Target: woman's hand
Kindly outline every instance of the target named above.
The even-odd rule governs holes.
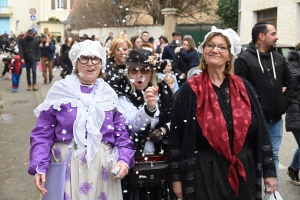
[[[41,194],[45,195],[47,192],[46,188],[45,190],[43,183],[44,184],[46,180],[46,176],[43,174],[38,174],[34,177],[34,181],[38,190],[39,190]]]
[[[266,187],[266,192],[271,194],[274,193],[275,193],[277,186],[276,177],[271,177],[267,178],[264,178],[264,183]]]
[[[119,173],[115,176],[114,175],[114,179],[123,179],[128,173],[128,168],[126,164],[122,162],[117,162],[115,166],[113,167],[111,171],[115,168],[118,167],[120,167]]]
[[[182,191],[182,185],[180,181],[176,181],[174,182],[173,183],[173,190],[176,195],[179,199],[183,200]]]
[[[158,91],[158,87],[148,87],[145,92],[144,95],[144,100],[147,104],[149,110],[150,108],[150,111],[154,110],[156,105],[156,98]]]

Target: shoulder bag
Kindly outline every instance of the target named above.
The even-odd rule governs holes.
[[[44,196],[43,194],[42,200],[64,200],[64,196],[65,180],[67,166],[69,161],[72,154],[72,148],[69,148],[67,156],[64,162],[58,163],[49,163],[49,168],[46,174],[46,181],[44,186],[47,191],[47,192]]]

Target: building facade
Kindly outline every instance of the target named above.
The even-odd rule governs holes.
[[[279,39],[277,43],[281,43],[293,45],[300,41],[300,0],[250,0],[239,0],[239,26],[238,31],[241,38],[241,43],[249,43],[251,40],[251,31],[253,26],[259,21],[267,21],[271,22],[275,25]]]
[[[9,34],[11,31],[16,34],[27,31],[30,28],[35,28],[39,34],[42,32],[44,27],[43,22],[47,22],[47,27],[49,28],[50,32],[63,35],[64,31],[63,23],[67,19],[75,0],[28,0],[24,1],[16,0],[0,0],[0,34],[7,33]],[[55,24],[48,23],[48,19],[51,17],[58,18],[61,22],[61,26],[58,26],[59,23],[53,23]]]

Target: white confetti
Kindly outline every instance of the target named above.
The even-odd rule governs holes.
[[[132,129],[132,125],[129,125],[128,128],[131,129]]]
[[[64,128],[61,132],[62,134],[66,134],[67,132]]]
[[[186,123],[188,121],[186,120],[182,120]]]

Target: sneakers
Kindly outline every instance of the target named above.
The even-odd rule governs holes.
[[[32,89],[32,85],[28,85],[27,91],[31,91]]]
[[[37,84],[33,84],[33,90],[36,91],[38,90],[38,88]]]
[[[12,88],[12,92],[15,93],[13,92],[18,92],[18,88]]]
[[[299,173],[299,169],[295,171],[296,170],[294,170],[290,167],[288,167],[287,174],[291,179],[293,184],[296,185],[300,186]]]

